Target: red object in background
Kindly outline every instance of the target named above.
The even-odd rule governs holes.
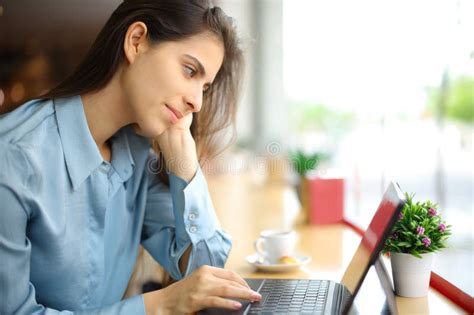
[[[310,224],[327,224],[339,222],[343,220],[344,196],[344,178],[316,178],[308,180],[309,190],[309,220]]]

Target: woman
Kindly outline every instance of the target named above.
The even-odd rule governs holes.
[[[39,100],[33,100],[0,117],[0,198],[1,202],[0,239],[0,314],[54,314],[59,313],[144,314],[193,312],[206,307],[241,308],[240,304],[229,298],[253,300],[261,299],[236,273],[222,269],[230,250],[230,238],[219,226],[197,158],[211,155],[216,133],[234,121],[242,57],[231,21],[220,9],[196,0],[141,0],[124,2],[115,10],[76,72]],[[120,301],[134,266],[140,243],[178,281],[164,289]],[[162,157],[161,163],[150,149],[152,141]]]

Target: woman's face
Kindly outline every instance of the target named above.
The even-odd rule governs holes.
[[[209,33],[204,33],[178,41],[160,43],[156,45],[149,45],[148,41],[143,41],[138,45],[132,46],[132,59],[125,50],[128,61],[122,76],[122,86],[126,103],[130,111],[136,132],[147,137],[154,138],[173,125],[181,122],[181,119],[201,109],[204,91],[211,85],[221,66],[224,55],[223,45],[216,36]]]

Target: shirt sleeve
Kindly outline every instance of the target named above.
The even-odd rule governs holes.
[[[183,179],[170,173],[170,184],[169,188],[161,182],[155,174],[151,174],[150,183],[146,206],[142,240],[142,244],[149,252],[170,274],[176,281],[181,279],[202,265],[209,265],[223,268],[231,248],[231,237],[221,229],[211,200],[205,178],[199,167],[192,180],[188,183]],[[189,246],[192,246],[186,273],[182,274],[179,267],[179,260]]]
[[[31,243],[26,234],[28,222],[31,216],[31,210],[34,206],[35,200],[31,191],[26,188],[30,178],[27,160],[20,150],[0,143],[0,150],[3,162],[0,166],[0,212],[1,216],[0,225],[0,314],[101,314],[105,315],[120,314],[126,315],[131,314],[145,314],[143,296],[139,295],[99,309],[81,312],[50,309],[36,302],[35,288],[30,279],[30,267]]]

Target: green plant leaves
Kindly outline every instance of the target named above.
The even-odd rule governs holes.
[[[318,167],[320,163],[329,160],[329,154],[320,152],[311,154],[305,154],[301,151],[291,152],[290,156],[293,166],[300,176],[306,175],[309,171],[314,170]]]
[[[391,252],[408,253],[420,258],[420,254],[438,251],[446,247],[446,241],[451,234],[451,225],[446,225],[444,221],[440,217],[437,204],[430,201],[422,202],[413,202],[414,194],[405,193],[407,201],[402,211],[402,218],[397,221],[393,227],[391,235],[386,241],[383,249],[383,253]],[[423,243],[423,238],[428,238],[431,242],[428,246]],[[417,232],[417,227],[422,227],[424,231],[420,236]],[[429,209],[431,208],[436,209],[437,215],[430,214]],[[440,224],[445,224],[444,232],[440,228]]]
[[[400,247],[411,247],[412,245],[410,243],[402,241],[403,242],[399,242],[398,245]]]
[[[449,82],[445,97],[445,109],[440,113],[450,119],[470,124],[474,124],[474,77],[465,76],[461,76],[454,79]],[[434,112],[439,112],[440,109],[436,106],[439,103],[442,96],[442,92],[440,88],[437,88],[428,90],[429,105]]]

